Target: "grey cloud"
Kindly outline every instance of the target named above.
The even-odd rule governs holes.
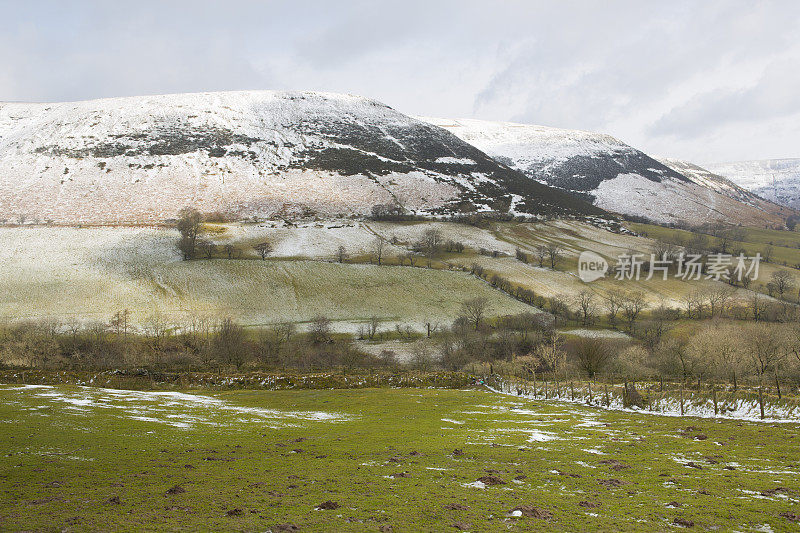
[[[800,2],[733,0],[643,2],[639,0],[581,1],[384,0],[376,1],[141,0],[137,2],[0,0],[0,100],[60,100],[170,92],[249,89],[308,89],[356,93],[380,100],[406,113],[518,121],[607,132],[647,150],[656,149],[663,155],[691,157],[703,147],[712,147],[718,158],[736,157],[765,143],[740,140],[728,130],[735,123],[769,136],[768,123],[798,110],[798,67],[800,52]],[[783,125],[780,135],[800,141],[800,126]]]
[[[800,56],[794,60],[771,64],[755,85],[740,89],[722,89],[698,94],[680,106],[671,110],[648,128],[650,134],[695,138],[732,123],[752,121],[764,121],[778,117],[792,116],[800,113]]]

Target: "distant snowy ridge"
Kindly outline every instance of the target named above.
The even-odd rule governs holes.
[[[718,163],[706,165],[708,169],[717,174],[724,176],[743,188],[771,201],[794,208],[800,208],[800,158],[794,159],[777,159]]]
[[[78,223],[126,223],[157,222],[174,217],[179,209],[189,204],[207,212],[218,211],[240,218],[270,218],[301,215],[337,216],[364,215],[377,203],[400,202],[409,212],[435,214],[487,209],[512,204],[515,212],[560,215],[601,213],[590,205],[575,201],[560,191],[526,180],[521,174],[501,164],[451,134],[400,113],[380,103],[359,96],[308,92],[241,91],[118,98],[66,103],[0,103],[0,219]]]
[[[501,162],[524,173],[532,180],[568,191],[578,197],[584,198],[603,209],[627,215],[647,218],[662,223],[686,222],[692,224],[717,221],[758,225],[780,225],[790,212],[760,199],[726,180],[692,164],[670,159],[658,160],[608,135],[576,130],[569,130],[534,125],[466,119],[425,118],[421,119],[445,129]]]

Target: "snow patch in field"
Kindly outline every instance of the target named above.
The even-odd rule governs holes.
[[[545,442],[560,439],[556,435],[552,433],[539,430],[524,430],[523,432],[528,434],[527,442]]]
[[[76,390],[56,388],[51,386],[43,386],[35,388],[19,387],[1,387],[0,391],[15,391],[42,399],[65,404],[71,410],[79,408],[82,413],[89,413],[92,409],[112,410],[115,414],[134,420],[163,423],[175,427],[187,429],[197,424],[216,425],[227,425],[233,422],[252,423],[250,422],[269,423],[273,428],[297,425],[286,421],[315,421],[338,422],[353,420],[349,415],[319,411],[288,411],[235,405],[221,399],[209,396],[169,391],[136,391],[87,387],[81,387]],[[238,415],[234,421],[230,419],[230,415]]]
[[[611,330],[574,329],[573,329],[560,332],[565,335],[571,335],[588,338],[600,338],[623,339],[631,338],[623,332]]]

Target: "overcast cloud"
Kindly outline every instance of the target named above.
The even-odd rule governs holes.
[[[0,0],[0,101],[58,101],[130,95],[222,90],[261,89],[320,90],[361,94],[384,102],[407,114],[505,120],[606,132],[650,153],[704,162],[800,156],[800,1],[545,1],[308,1],[210,1],[62,2]]]

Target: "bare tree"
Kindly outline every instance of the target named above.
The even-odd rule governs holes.
[[[628,327],[629,331],[633,331],[635,322],[640,314],[646,307],[644,295],[641,291],[635,291],[624,294],[622,300],[622,311],[628,323]]]
[[[554,329],[547,334],[542,343],[537,346],[535,353],[539,358],[545,362],[548,367],[552,369],[554,376],[558,376],[559,372],[566,366],[566,353],[562,350],[563,339]]]
[[[576,358],[581,369],[585,371],[590,379],[594,379],[597,373],[601,371],[612,359],[613,352],[608,343],[601,339],[584,337],[577,340],[574,348]]]
[[[590,324],[594,316],[596,308],[595,303],[595,294],[589,290],[582,290],[575,298],[576,303],[580,311],[583,325],[585,326]]]
[[[163,348],[164,341],[170,336],[171,332],[167,319],[161,314],[157,312],[149,316],[145,321],[143,325],[144,334],[151,339],[155,353],[161,353]]]
[[[197,239],[197,246],[200,250],[208,259],[212,258],[216,250],[216,244],[210,240],[204,239]]]
[[[773,250],[772,246],[767,245],[762,251],[761,256],[763,261],[766,262],[770,262],[772,256]]]
[[[344,246],[340,245],[337,250],[336,258],[339,263],[344,263],[347,259],[348,255],[346,250]]]
[[[234,245],[230,243],[226,243],[223,248],[228,258],[228,259],[232,259],[234,257],[236,249]]]
[[[770,294],[777,293],[780,299],[784,299],[784,294],[792,290],[794,286],[794,278],[791,273],[785,270],[777,270],[771,274],[770,280],[767,285]]]
[[[180,234],[180,238],[178,242],[178,247],[182,255],[184,260],[189,260],[195,257],[196,244],[199,233],[202,220],[201,214],[196,209],[189,207],[185,207],[179,213],[179,217],[176,226]]]
[[[463,301],[461,308],[461,313],[469,322],[473,324],[476,331],[480,328],[480,325],[490,308],[488,300],[482,297],[478,297]]]
[[[261,331],[259,337],[260,357],[263,363],[272,364],[279,362],[284,348],[290,341],[295,331],[295,326],[291,323],[284,323],[282,324],[275,324]]]
[[[115,332],[117,336],[123,335],[121,336],[127,337],[129,326],[130,312],[127,308],[121,311],[118,311],[112,316],[109,325]]]
[[[373,242],[372,249],[372,255],[373,259],[379,267],[381,265],[384,252],[386,247],[386,243],[385,239],[381,236],[376,236]]]
[[[733,295],[736,289],[725,285],[720,285],[707,290],[704,294],[705,301],[708,303],[709,310],[712,317],[721,316],[725,314],[727,303]]]
[[[423,371],[428,371],[434,365],[434,356],[432,348],[430,344],[423,340],[419,340],[412,345],[411,350],[412,354],[411,361],[412,366],[417,369]]]
[[[662,260],[671,262],[675,260],[679,252],[678,247],[671,243],[657,238],[651,246],[651,250],[656,259],[660,261]]]
[[[613,290],[604,297],[604,305],[606,310],[609,323],[612,327],[616,327],[617,317],[622,307],[622,300],[621,295],[617,292]]]
[[[682,300],[686,311],[687,317],[690,319],[694,317],[701,319],[703,314],[703,310],[705,298],[702,292],[695,290],[683,296]]]
[[[765,313],[767,309],[767,304],[758,292],[753,292],[749,304],[749,308],[750,314],[753,320],[757,322],[763,319]]]
[[[267,255],[269,255],[273,250],[272,244],[267,241],[264,241],[253,246],[253,248],[261,258],[263,260],[265,260]]]
[[[416,244],[416,248],[425,255],[429,269],[432,265],[433,258],[440,250],[443,243],[443,237],[441,232],[435,228],[430,228],[425,230],[420,240]]]
[[[741,333],[737,326],[723,325],[715,322],[701,329],[690,341],[691,350],[701,354],[703,358],[709,360],[709,366],[713,367],[716,374],[724,379],[732,379],[734,390],[737,386],[738,374],[743,365],[744,354],[742,348]]]
[[[217,329],[212,342],[212,351],[215,355],[217,360],[233,365],[239,370],[247,360],[248,353],[245,341],[244,329],[231,318],[227,317],[218,324]]]
[[[562,247],[554,242],[550,242],[546,247],[551,269],[555,269],[557,264],[559,263],[562,257],[564,251]]]
[[[765,375],[770,369],[774,372],[777,385],[778,381],[778,369],[787,353],[785,336],[778,334],[769,324],[745,324],[743,334],[745,350],[749,357],[750,363],[758,378],[759,389],[763,388]],[[762,412],[760,416],[764,416],[762,402],[761,406]]]
[[[331,321],[326,316],[319,315],[313,318],[312,318],[309,331],[312,342],[318,344],[330,342],[331,338]]]
[[[367,335],[370,341],[374,339],[378,332],[378,329],[382,321],[378,316],[374,315],[369,319],[367,326]]]
[[[548,256],[548,249],[546,245],[541,245],[536,247],[534,254],[538,262],[538,267],[544,267],[544,264]]]

